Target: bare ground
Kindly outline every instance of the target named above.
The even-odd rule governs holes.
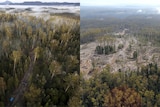
[[[88,78],[92,75],[88,75],[90,74],[95,70],[102,71],[108,64],[110,67],[110,71],[112,72],[116,72],[120,70],[123,71],[137,71],[141,66],[146,65],[150,63],[157,63],[159,67],[160,65],[160,50],[159,52],[160,48],[158,47],[151,46],[149,42],[147,45],[140,45],[141,43],[134,37],[128,37],[127,36],[120,38],[116,38],[116,48],[119,44],[123,44],[125,46],[121,49],[117,49],[116,53],[108,55],[97,55],[95,52],[95,50],[96,46],[100,43],[96,42],[93,42],[86,44],[81,45],[80,48],[80,59],[81,57],[80,69],[84,76],[84,78]],[[137,59],[133,59],[133,52],[136,51],[138,52],[138,55]],[[131,45],[131,50],[129,50],[129,45]]]

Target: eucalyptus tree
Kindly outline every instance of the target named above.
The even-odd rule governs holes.
[[[0,95],[3,95],[5,93],[6,85],[5,81],[3,77],[0,77]]]
[[[51,79],[57,74],[61,73],[61,65],[56,61],[54,60],[50,63],[49,68],[51,75]]]
[[[13,71],[15,71],[16,65],[18,62],[19,61],[20,61],[22,54],[22,52],[17,50],[16,52],[15,49],[12,53],[11,57],[14,61],[14,66]]]
[[[40,53],[41,48],[40,47],[36,47],[34,50],[34,64],[37,59],[38,57],[39,59]]]

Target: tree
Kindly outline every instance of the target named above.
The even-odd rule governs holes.
[[[156,103],[157,107],[159,107],[160,105],[160,94],[159,94],[157,95],[156,96]]]
[[[27,35],[30,37],[28,38],[32,38],[32,28],[33,27],[29,26],[27,28]]]
[[[96,51],[97,54],[103,54],[103,50],[104,50],[102,46],[97,46],[95,51]]]
[[[73,89],[72,91],[74,91],[75,88],[76,90],[76,88],[79,84],[79,76],[74,74],[69,74],[65,79],[66,83],[67,81],[67,86],[65,90],[66,93],[70,87]],[[71,80],[72,80],[72,81],[71,82]]]
[[[21,59],[22,53],[21,51],[13,51],[12,54],[12,56],[11,56],[14,61],[14,67],[13,71],[15,71],[16,66],[17,62]]]
[[[8,56],[9,44],[9,40],[4,40],[2,46],[3,50],[6,55],[7,56]]]
[[[30,106],[34,107],[32,106],[40,106],[41,99],[40,94],[41,96],[41,89],[36,87],[35,85],[31,84],[31,86],[30,86],[28,91],[27,92],[26,91],[24,95],[26,102],[27,100],[27,106],[29,107]]]
[[[60,73],[61,69],[61,65],[56,61],[54,61],[56,60],[52,61],[49,67],[49,68],[51,75],[51,79],[52,79],[54,75]]]
[[[38,58],[39,58],[40,51],[40,47],[36,47],[34,50],[34,64],[36,60]]]
[[[59,49],[58,45],[59,47],[59,41],[55,39],[52,39],[50,43],[50,45],[51,51],[55,53],[55,51],[58,47]]]
[[[34,35],[33,35],[32,39],[33,37],[32,48],[33,49],[36,43],[36,37],[38,36]]]
[[[153,105],[154,101],[154,96],[155,94],[153,90],[150,91],[148,90],[144,92],[145,100],[145,106],[148,107],[152,107],[154,104]]]
[[[122,87],[116,87],[113,89],[112,89],[110,93],[108,93],[105,97],[105,101],[104,106],[107,107],[141,107],[141,102],[142,104],[141,100],[141,96],[134,90],[125,86],[120,86]]]
[[[133,54],[133,59],[137,59],[138,55],[137,51],[134,51]]]
[[[6,27],[5,30],[6,35],[9,41],[12,37],[11,27],[10,29],[10,27]]]
[[[81,94],[75,95],[79,91],[77,88],[79,85],[79,74],[75,71],[79,71],[79,43],[80,27],[79,20],[74,20],[67,18],[67,20],[63,20],[62,23],[56,23],[51,19],[50,21],[46,21],[42,18],[38,18],[30,16],[25,15],[20,15],[6,14],[0,14],[0,49],[1,47],[0,54],[0,107],[11,105],[15,106],[19,105],[29,107],[35,107],[66,106],[72,106],[72,107],[80,105],[79,102]],[[16,103],[13,103],[12,98],[15,99],[16,97]],[[17,93],[19,90],[20,87],[22,92]],[[11,18],[16,15],[17,19]]]
[[[43,32],[43,30],[39,28],[39,36],[42,41],[43,45],[46,41],[47,39],[47,36],[45,32]]]
[[[121,49],[125,46],[123,44],[119,44],[118,47],[118,49]]]
[[[73,96],[75,97],[72,97],[69,101],[68,106],[71,107],[82,107],[81,103],[80,98]],[[80,96],[79,95],[79,97],[80,97]]]
[[[3,77],[0,77],[0,95],[3,95],[5,93],[6,85],[6,84]]]

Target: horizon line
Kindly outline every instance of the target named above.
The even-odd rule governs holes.
[[[7,2],[8,1],[12,3],[18,3],[31,2],[36,2],[49,3],[79,3],[81,2],[76,2],[64,1],[49,1],[47,2],[38,0],[32,1],[26,1],[18,2],[14,2],[11,0],[5,0],[7,1],[0,2],[1,3]]]

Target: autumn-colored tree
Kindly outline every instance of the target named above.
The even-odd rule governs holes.
[[[112,91],[105,96],[105,101],[104,106],[107,107],[141,107],[141,102],[142,104],[141,100],[141,96],[133,89],[129,88],[125,86],[120,86],[122,87],[115,87],[115,88],[111,90]]]

